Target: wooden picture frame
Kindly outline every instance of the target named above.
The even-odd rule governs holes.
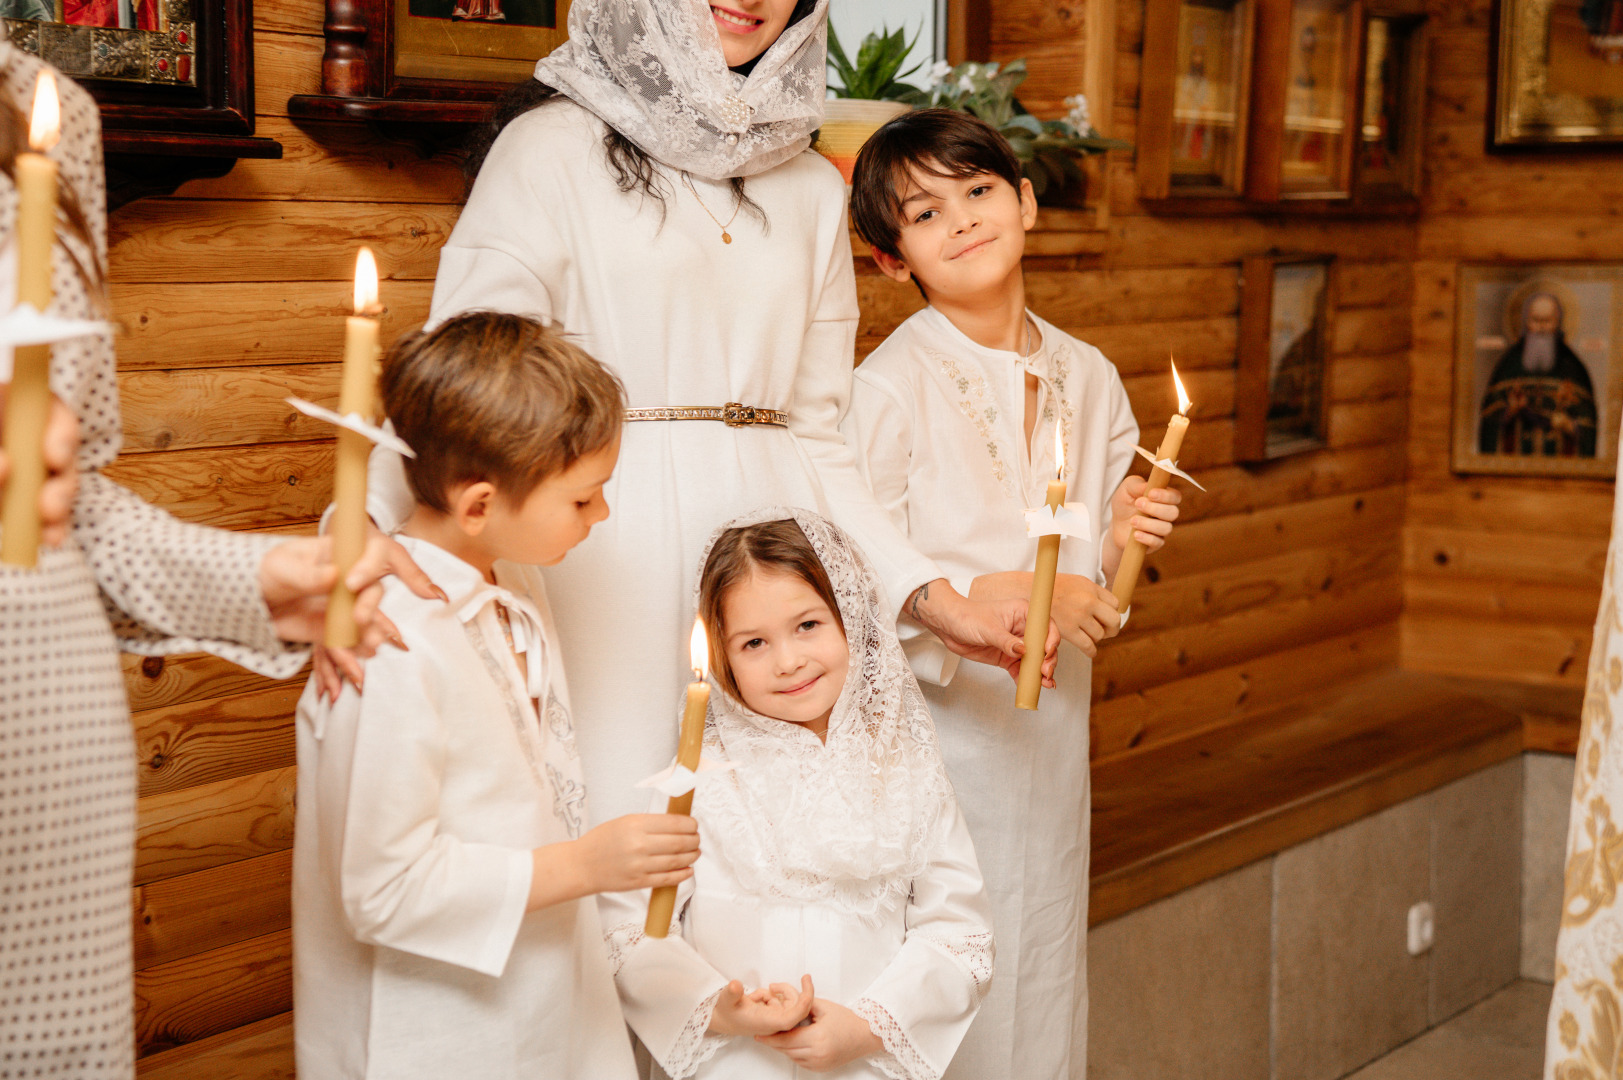
[[[1357,126],[1362,50],[1363,0],[1274,0],[1261,6],[1258,19],[1252,116],[1246,195],[1254,203],[1286,200],[1346,200],[1351,197],[1353,153]]]
[[[147,0],[139,5],[120,0],[110,6],[127,26],[75,25],[55,16],[49,20],[4,17],[4,32],[14,46],[45,59],[86,87],[100,106],[105,148],[110,155],[124,153],[280,157],[280,145],[269,139],[254,139],[253,21],[251,0]],[[65,15],[63,5],[44,0],[0,0],[0,15],[54,9],[53,16]],[[107,21],[109,8],[93,6],[75,17]]]
[[[1456,472],[1532,476],[1609,478],[1617,471],[1619,418],[1623,415],[1623,263],[1605,264],[1462,265],[1459,272],[1453,413],[1452,467]]]
[[[1238,198],[1243,194],[1251,106],[1253,45],[1259,0],[1146,0],[1137,165],[1140,197],[1147,199],[1189,198],[1200,199]]]
[[[290,116],[307,120],[368,120],[384,122],[467,124],[482,119],[487,107],[512,85],[532,76],[535,62],[565,40],[570,0],[327,0],[321,94],[294,96],[288,103]],[[552,26],[518,25],[472,17],[492,10],[490,5],[525,5],[532,23],[538,18],[532,13],[550,5]]]
[[[1327,446],[1329,352],[1336,301],[1336,260],[1332,255],[1251,255],[1243,263],[1235,402],[1235,459],[1240,462],[1262,462]]]
[[[1354,167],[1354,189],[1359,202],[1414,200],[1421,189],[1428,41],[1428,20],[1423,10],[1379,3],[1365,13],[1363,37],[1363,74],[1359,100],[1359,132]]]
[[[1601,0],[1584,5],[1580,0],[1497,0],[1493,7],[1488,150],[1501,151],[1623,147],[1623,32],[1616,31],[1614,20],[1623,19],[1618,0]]]

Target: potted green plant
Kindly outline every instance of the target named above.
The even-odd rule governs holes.
[[[843,48],[832,25],[828,31],[828,67],[839,85],[829,85],[835,97],[825,103],[825,116],[817,137],[816,149],[836,165],[849,184],[858,151],[872,133],[888,121],[913,107],[908,102],[923,92],[916,87],[900,81],[919,70],[920,65],[901,70],[918,38],[909,41],[902,30],[871,33],[863,39],[853,63]]]
[[[931,86],[908,99],[919,107],[946,107],[971,113],[998,130],[1008,141],[1040,201],[1051,204],[1064,203],[1080,204],[1086,189],[1086,174],[1079,165],[1084,156],[1114,149],[1131,149],[1130,143],[1101,136],[1092,124],[1086,97],[1080,94],[1065,99],[1071,110],[1065,119],[1041,120],[1022,107],[1014,91],[1028,77],[1024,59],[1016,59],[1005,64],[968,62],[953,67],[941,62],[930,70]]]

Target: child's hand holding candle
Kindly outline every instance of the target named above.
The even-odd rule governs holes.
[[[1112,498],[1112,522],[1111,544],[1106,547],[1103,563],[1122,613],[1129,607],[1146,554],[1163,546],[1177,516],[1182,494],[1168,486],[1173,471],[1157,463],[1146,479],[1127,477]],[[1173,363],[1172,374],[1179,401],[1179,412],[1171,418],[1165,435],[1154,456],[1156,462],[1169,462],[1175,465],[1189,426],[1188,412],[1192,404]]]
[[[691,772],[699,770],[710,689],[707,681],[709,645],[702,621],[696,617],[690,641],[690,659],[695,680],[688,686],[684,712],[680,731],[677,764]],[[647,936],[657,938],[667,937],[674,911],[676,886],[668,886],[652,890],[645,930]],[[667,814],[688,815],[692,812],[693,791],[669,798]]]

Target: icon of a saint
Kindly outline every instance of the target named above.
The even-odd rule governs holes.
[[[1595,457],[1597,444],[1597,411],[1591,377],[1583,361],[1566,341],[1563,326],[1564,313],[1558,298],[1542,291],[1531,296],[1524,305],[1523,336],[1505,350],[1493,369],[1479,412],[1478,450],[1485,454],[1555,457]]]

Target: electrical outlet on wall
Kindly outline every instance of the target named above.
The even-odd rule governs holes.
[[[1431,903],[1423,901],[1415,904],[1409,909],[1407,919],[1407,948],[1410,955],[1417,956],[1431,949],[1434,943],[1435,926],[1434,921],[1434,910]]]

